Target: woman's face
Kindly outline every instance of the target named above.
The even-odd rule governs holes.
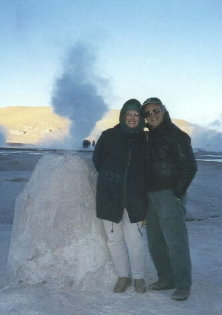
[[[138,126],[139,125],[140,115],[137,111],[133,110],[129,110],[126,112],[125,119],[125,124],[130,128],[134,128]]]

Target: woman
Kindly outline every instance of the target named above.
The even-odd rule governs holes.
[[[141,230],[141,221],[145,220],[145,215],[147,208],[147,191],[145,173],[146,163],[145,159],[146,145],[146,139],[144,129],[144,121],[140,115],[141,103],[135,99],[129,99],[123,106],[120,112],[119,124],[114,127],[103,132],[97,142],[93,156],[93,161],[98,174],[96,203],[97,213],[97,217],[103,220],[104,225],[107,236],[107,242],[110,253],[118,275],[118,279],[114,288],[115,293],[124,292],[131,283],[131,276],[133,279],[134,287],[137,292],[146,292],[146,287],[144,279],[144,247],[143,236]]]

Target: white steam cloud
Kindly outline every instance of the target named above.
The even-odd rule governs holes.
[[[208,127],[215,130],[220,131],[222,131],[222,114],[219,114],[217,119],[208,124]]]
[[[69,118],[72,122],[70,133],[71,133],[71,140],[68,147],[75,148],[79,148],[82,144],[83,139],[89,135],[91,130],[93,129],[97,121],[101,119],[107,109],[104,99],[100,92],[105,87],[106,81],[95,74],[94,69],[96,58],[91,49],[87,46],[81,43],[77,43],[72,49],[70,49],[66,58],[62,75],[56,80],[52,98],[52,104],[56,113],[62,116]]]
[[[192,136],[192,143],[194,148],[208,151],[221,152],[222,152],[222,133],[215,130],[210,129],[198,126],[196,126],[193,131]]]

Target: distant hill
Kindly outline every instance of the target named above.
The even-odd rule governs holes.
[[[111,109],[113,110],[108,111],[101,120],[97,122],[95,127],[91,133],[90,136],[90,138],[96,138],[100,135],[102,131],[108,128],[110,128],[116,125],[119,121],[119,110],[115,109]],[[196,127],[196,126],[186,121],[179,119],[173,119],[173,122],[178,126],[184,131],[191,135]]]
[[[70,123],[69,119],[61,117],[53,112],[53,109],[50,107],[22,107],[18,106],[16,107],[10,107],[0,108],[0,126],[2,126],[5,132],[5,139],[7,143],[16,144],[16,143],[23,144],[36,144],[40,143],[46,139],[48,140],[63,139],[69,133],[69,129]]]
[[[215,151],[220,152],[222,151],[222,133],[216,131],[212,129],[205,128],[200,126],[181,119],[172,119],[173,123],[183,130],[185,132],[191,136],[192,144],[193,148],[197,150]],[[113,126],[118,123],[119,119],[119,110],[113,109],[106,113],[102,120],[98,121],[93,131],[91,132],[90,137],[96,139],[100,135],[102,131]]]
[[[54,113],[52,107],[22,107],[10,107],[0,108],[0,127],[4,130],[5,140],[8,144],[19,144],[40,145],[45,142],[49,143],[55,141],[55,140],[60,141],[64,140],[69,134],[69,129],[72,122],[67,118],[62,117]],[[180,119],[173,119],[173,122],[190,135],[192,139],[193,148],[216,151],[222,151],[222,133],[196,125]],[[119,110],[115,109],[110,109],[101,120],[97,122],[95,127],[88,136],[90,140],[98,138],[103,130],[115,126],[119,121]],[[86,117],[86,123],[89,118],[90,117]]]

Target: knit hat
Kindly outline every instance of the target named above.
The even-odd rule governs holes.
[[[163,106],[163,105],[160,99],[155,97],[150,97],[152,98],[148,98],[148,99],[144,101],[143,106],[150,104],[159,104],[157,105]]]
[[[133,110],[141,114],[141,103],[136,99],[131,99],[127,101],[126,101],[121,109],[119,119],[121,127],[126,131],[130,133],[137,133],[142,130],[145,126],[145,123],[143,118],[141,116],[140,118],[138,126],[134,128],[131,128],[126,125],[125,120],[126,115],[127,111],[132,110]]]
[[[143,112],[146,106],[146,105],[153,104],[159,105],[162,109],[165,109],[165,107],[162,103],[160,99],[156,97],[150,97],[152,98],[147,98],[149,99],[145,100],[141,108],[141,113],[143,116]]]

